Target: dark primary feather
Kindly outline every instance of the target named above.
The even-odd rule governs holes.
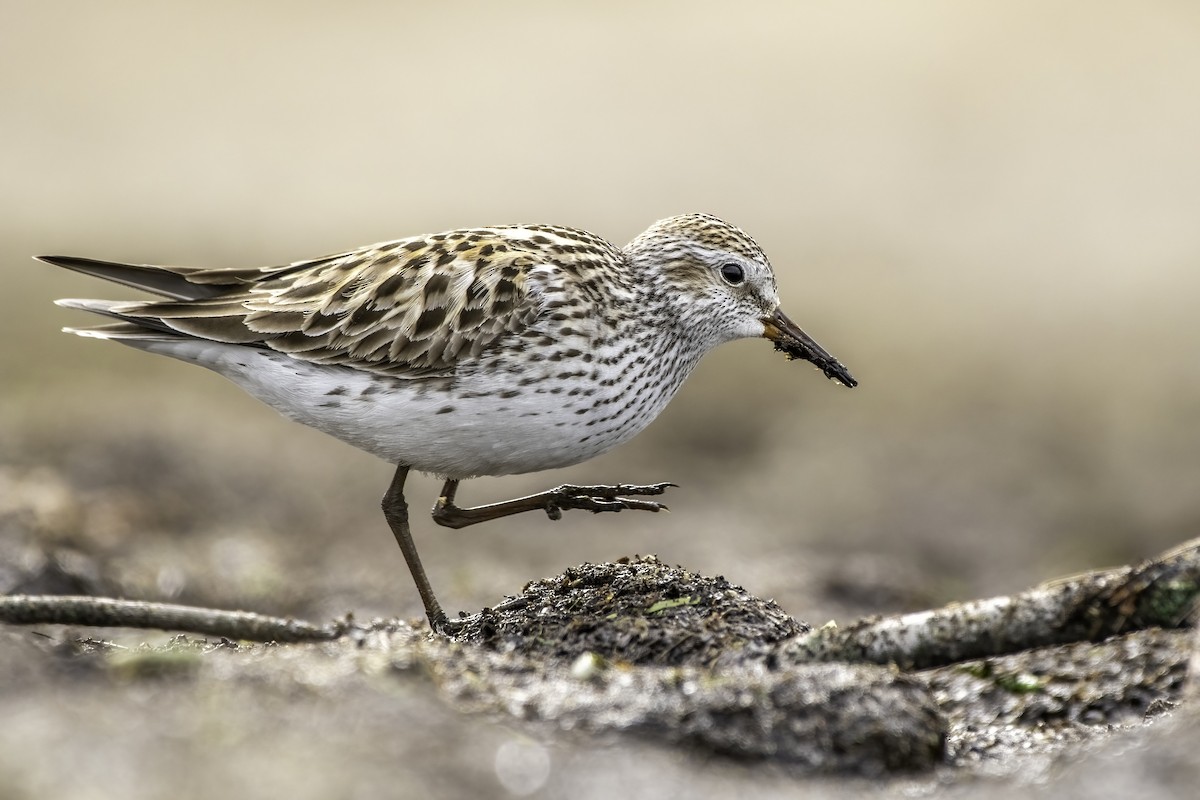
[[[181,300],[215,296],[226,289],[217,285],[199,285],[190,281],[187,276],[197,269],[185,267],[166,267],[126,264],[72,256],[37,256],[38,260],[85,274],[114,282],[162,296]]]

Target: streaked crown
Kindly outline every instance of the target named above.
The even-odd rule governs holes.
[[[631,267],[652,290],[647,300],[678,320],[697,337],[706,349],[734,339],[763,336],[763,321],[779,307],[777,284],[771,264],[759,245],[744,231],[714,216],[703,214],[687,214],[660,220],[625,247],[625,254]]]

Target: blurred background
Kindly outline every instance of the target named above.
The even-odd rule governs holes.
[[[0,318],[0,514],[5,591],[95,591],[313,616],[419,616],[421,606],[377,505],[392,468],[284,419],[199,368],[57,332],[86,318],[51,306],[57,296],[124,297],[133,293],[30,261],[45,251],[137,262],[232,266],[282,263],[421,232],[493,223],[544,222],[587,228],[622,244],[659,218],[691,210],[718,214],[752,233],[775,262],[786,311],[851,369],[862,385],[850,392],[751,340],[712,354],[664,415],[633,444],[571,470],[466,483],[461,499],[483,503],[567,482],[676,482],[669,515],[571,516],[558,524],[530,515],[456,533],[419,518],[415,537],[446,606],[473,610],[572,564],[648,552],[706,574],[721,574],[811,622],[1014,591],[1056,575],[1142,558],[1196,533],[1200,516],[1200,377],[1196,313],[1200,274],[1200,7],[1191,2],[979,2],[472,4],[218,2],[195,5],[4,2],[0,41],[0,245],[5,281]],[[408,484],[413,506],[432,505],[440,483],[423,477]]]
[[[670,514],[572,515],[557,523],[531,515],[454,533],[418,517],[415,537],[446,608],[475,610],[569,565],[649,552],[704,574],[720,574],[815,624],[1021,590],[1043,579],[1150,556],[1200,530],[1200,330],[1200,6],[1193,2],[726,2],[430,4],[394,2],[0,3],[0,592],[94,592],[305,616],[419,617],[420,602],[378,507],[392,467],[285,420],[203,369],[57,332],[86,318],[51,306],[55,297],[129,297],[134,293],[31,261],[38,252],[206,266],[278,264],[422,232],[516,221],[581,226],[623,244],[659,218],[691,210],[718,214],[753,234],[775,262],[786,310],[862,381],[850,392],[755,340],[735,343],[710,356],[665,414],[632,444],[568,471],[468,482],[459,498],[487,502],[570,482],[676,482]],[[452,716],[398,681],[387,698],[205,687],[193,705],[91,681],[67,695],[80,673],[55,673],[13,650],[0,770],[31,796],[186,795],[289,778],[291,797],[348,797],[343,769],[384,788],[466,782],[486,794],[498,789],[489,761],[513,735],[496,724]],[[575,768],[596,791],[717,778],[686,760],[669,772],[639,749],[553,755],[556,776]],[[414,509],[434,503],[439,481],[416,477],[407,490]],[[411,721],[436,719],[453,732],[427,735]]]

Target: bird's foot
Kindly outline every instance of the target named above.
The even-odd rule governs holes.
[[[576,509],[590,511],[594,513],[640,510],[655,512],[669,510],[665,504],[635,498],[661,495],[676,484],[666,482],[648,485],[595,485],[591,486],[563,485],[543,493],[544,502],[543,507],[550,519],[560,520],[564,510]]]
[[[553,520],[561,519],[563,510],[580,509],[596,513],[629,510],[660,511],[668,509],[663,503],[636,498],[661,495],[674,484],[581,486],[565,485],[538,494],[483,506],[465,508],[454,505],[454,493],[458,482],[449,482],[432,513],[434,521],[443,526],[456,529],[529,511],[542,510]]]
[[[439,635],[453,638],[465,628],[470,621],[470,617],[466,616],[462,616],[452,619],[443,613],[437,617],[429,617],[429,623],[433,632]]]
[[[460,612],[458,617],[450,618],[442,612],[436,617],[429,617],[430,626],[434,633],[453,639],[464,633],[470,633],[474,636],[486,635],[489,627],[494,627],[497,623],[499,613],[525,608],[529,603],[529,598],[524,596],[513,596],[505,599],[494,606],[472,614]]]

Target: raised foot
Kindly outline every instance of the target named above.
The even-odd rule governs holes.
[[[661,495],[674,484],[582,486],[564,485],[538,494],[483,506],[465,508],[457,506],[454,502],[458,481],[448,481],[432,512],[434,521],[445,527],[462,528],[479,523],[530,511],[542,510],[553,520],[561,519],[563,510],[580,509],[596,513],[629,510],[640,510],[656,512],[668,509],[664,504],[636,498]]]
[[[663,495],[667,489],[677,485],[667,482],[648,485],[595,485],[591,486],[563,485],[544,493],[545,502],[543,507],[550,519],[561,520],[563,510],[577,509],[590,511],[594,513],[617,512],[624,510],[642,510],[654,512],[669,510],[665,504],[633,498]]]

